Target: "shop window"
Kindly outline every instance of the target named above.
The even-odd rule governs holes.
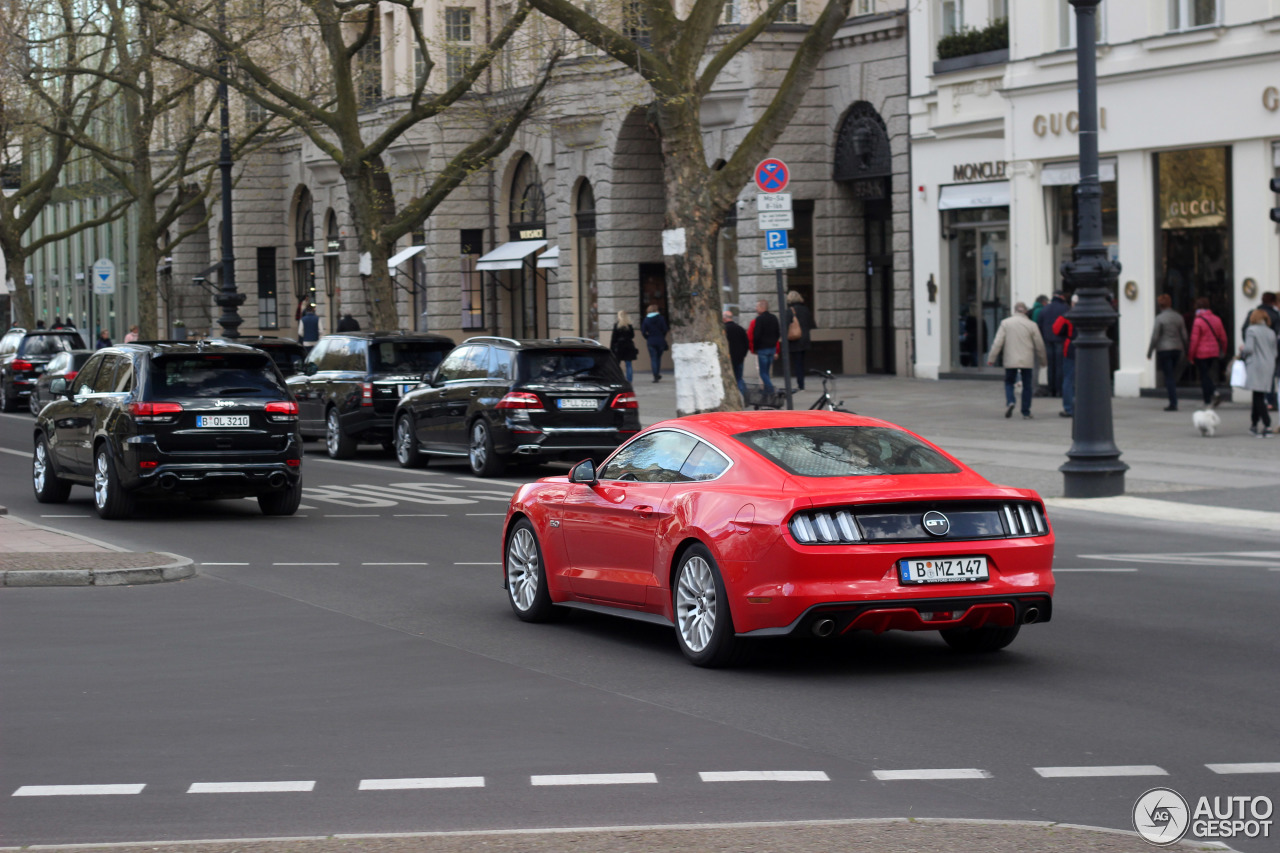
[[[1053,224],[1052,233],[1053,250],[1049,281],[1060,282],[1060,271],[1062,264],[1073,260],[1073,249],[1078,245],[1079,229],[1078,208],[1075,185],[1062,185],[1046,188],[1050,195],[1050,206]],[[1102,240],[1112,259],[1119,259],[1118,232],[1118,202],[1117,183],[1113,180],[1101,182]],[[1059,289],[1060,284],[1056,284],[1054,289]]]
[[[276,247],[258,247],[256,272],[258,285],[258,300],[259,320],[258,324],[260,329],[278,329],[278,318],[276,266]]]
[[[1169,0],[1169,30],[1182,30],[1205,26],[1216,25],[1220,19],[1220,0]]]
[[[461,234],[460,259],[461,320],[461,328],[465,330],[484,329],[483,310],[483,274],[475,268],[482,253],[482,243],[483,231],[479,229],[462,229]]]

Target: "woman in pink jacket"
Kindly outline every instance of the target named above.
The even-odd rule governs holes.
[[[1204,401],[1207,406],[1218,399],[1215,393],[1215,381],[1218,373],[1220,360],[1227,347],[1227,338],[1224,327],[1219,317],[1212,312],[1208,297],[1199,297],[1196,301],[1196,312],[1192,325],[1188,357],[1194,361],[1200,379]]]

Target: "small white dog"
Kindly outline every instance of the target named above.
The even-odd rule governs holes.
[[[1220,416],[1210,406],[1193,412],[1193,424],[1199,431],[1202,437],[1213,437],[1221,421]]]

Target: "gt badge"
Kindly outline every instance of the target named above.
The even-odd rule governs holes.
[[[552,518],[549,522],[549,526],[557,529],[560,525],[560,521]]]
[[[945,515],[937,511],[929,511],[924,514],[922,520],[922,524],[926,532],[930,535],[937,537],[941,537],[947,535],[950,529],[950,521]]]

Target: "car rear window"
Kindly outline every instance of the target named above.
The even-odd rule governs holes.
[[[420,374],[436,369],[452,346],[447,344],[424,341],[398,341],[376,341],[371,344],[372,362],[372,371],[378,373],[403,373]]]
[[[527,382],[542,383],[564,381],[584,381],[611,384],[624,383],[625,379],[612,353],[602,349],[558,348],[548,349],[524,350],[520,355],[522,376]]]
[[[760,430],[736,434],[735,438],[763,455],[790,473],[807,477],[833,477],[955,473],[961,470],[939,452],[904,431],[885,427],[861,426],[815,426]]]
[[[78,334],[56,334],[52,335],[34,335],[27,337],[22,348],[22,355],[29,356],[44,356],[84,348],[83,342]]]
[[[288,399],[289,393],[278,377],[275,367],[266,355],[242,354],[205,354],[160,357],[153,360],[150,372],[150,396],[153,400],[180,397],[198,397],[268,396],[277,399]]]

